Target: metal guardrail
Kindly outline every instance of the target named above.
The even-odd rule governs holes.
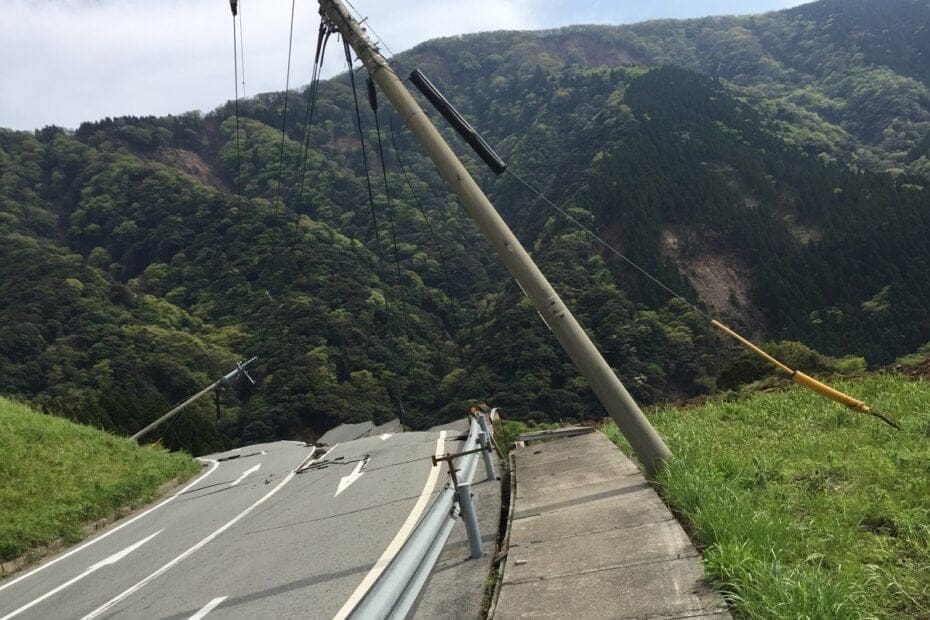
[[[392,618],[406,618],[446,543],[458,514],[458,508],[455,501],[456,490],[450,477],[446,482],[429,509],[421,519],[411,535],[383,574],[348,616],[353,619]],[[468,485],[471,481],[477,468],[478,452],[461,457],[458,479]],[[462,451],[466,452],[478,448],[478,437],[481,429],[476,419],[472,416],[468,436]]]

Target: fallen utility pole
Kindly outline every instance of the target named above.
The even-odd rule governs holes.
[[[256,361],[258,357],[253,357],[243,363],[237,362],[237,368],[222,377],[187,399],[150,424],[131,436],[131,439],[137,440],[155,428],[180,412],[188,406],[203,396],[209,393],[222,384],[229,384],[241,374],[245,376],[254,385],[255,381],[247,374],[246,367]]]
[[[372,79],[383,91],[452,190],[459,196],[466,211],[490,242],[494,250],[532,302],[582,376],[586,379],[599,400],[631,445],[648,474],[655,473],[663,463],[672,460],[672,454],[596,347],[485,195],[384,58],[340,0],[320,0],[321,14],[332,29],[340,33],[360,58]]]

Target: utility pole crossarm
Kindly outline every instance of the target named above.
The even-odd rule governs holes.
[[[321,14],[331,27],[342,35],[364,64],[374,82],[380,87],[452,190],[459,196],[466,211],[490,242],[494,250],[527,295],[606,410],[628,440],[648,473],[655,473],[663,462],[672,461],[671,453],[583,329],[538,268],[515,236],[395,73],[340,0],[320,0]]]

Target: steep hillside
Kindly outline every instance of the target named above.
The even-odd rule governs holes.
[[[289,94],[286,137],[281,141],[284,93],[263,94],[240,102],[238,123],[230,103],[205,116],[104,119],[71,132],[52,127],[30,134],[0,130],[0,293],[0,392],[29,398],[45,409],[128,434],[248,355],[258,355],[257,386],[222,393],[219,421],[212,403],[202,403],[163,431],[166,444],[201,451],[226,443],[295,436],[311,438],[338,422],[401,416],[414,427],[458,415],[468,399],[491,399],[525,418],[589,417],[598,407],[528,303],[504,274],[425,158],[384,102],[379,109],[388,185],[384,183],[373,115],[361,93],[369,177],[355,129],[353,95],[345,75],[321,84],[310,126],[306,92]],[[850,98],[834,115],[816,115],[797,93],[888,71],[914,88],[894,100],[917,102],[900,115],[902,129],[885,132],[909,150],[924,129],[924,70],[916,59],[927,47],[922,34],[893,23],[895,64],[872,39],[881,14],[917,19],[924,5],[897,0],[875,13],[865,4],[829,25],[834,3],[824,2],[762,17],[643,24],[619,28],[574,28],[545,33],[494,33],[429,42],[393,60],[400,73],[420,65],[519,172],[615,246],[692,300],[762,338],[800,339],[832,355],[856,354],[882,364],[929,341],[927,266],[930,202],[920,156],[901,165],[899,153],[872,130],[898,108],[883,103],[872,117]],[[698,313],[655,286],[538,200],[511,174],[494,179],[440,123],[503,213],[603,347],[609,361],[646,403],[711,391],[729,355]],[[746,69],[737,58],[750,47],[792,69],[775,70],[767,60]],[[640,66],[673,61],[691,68]],[[759,39],[750,45],[737,26]]]
[[[41,414],[19,403],[0,397],[0,540],[0,561],[11,560],[34,548],[62,539],[71,544],[84,536],[82,528],[94,520],[111,517],[119,510],[142,505],[151,500],[161,485],[173,479],[183,481],[201,469],[198,463],[185,454],[169,454],[157,447],[139,447],[133,442],[58,418]]]

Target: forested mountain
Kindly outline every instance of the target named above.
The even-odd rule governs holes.
[[[930,4],[924,0],[821,0],[783,11],[751,16],[652,21],[629,26],[581,26],[541,32],[502,32],[426,42],[413,50],[419,64],[429,64],[471,95],[490,86],[488,78],[497,80],[495,88],[505,85],[514,75],[533,71],[537,66],[552,74],[585,67],[628,65],[655,66],[672,64],[725,80],[734,95],[748,100],[775,124],[772,128],[783,139],[809,153],[828,160],[835,157],[858,168],[930,175]],[[472,112],[489,114],[489,126],[500,125],[493,110],[478,106]],[[525,113],[530,120],[536,112],[530,104]]]
[[[270,93],[222,107],[206,115],[107,119],[72,130],[50,127],[31,133],[0,130],[0,392],[30,399],[50,411],[128,434],[250,355],[258,355],[257,384],[223,392],[219,421],[212,402],[203,402],[162,431],[167,444],[202,451],[228,442],[315,435],[338,422],[401,416],[413,427],[459,415],[470,398],[489,400],[524,418],[590,417],[599,408],[526,299],[491,257],[489,248],[383,100],[379,106],[380,138],[364,92],[360,93],[369,178],[354,124],[354,97],[346,75],[320,83],[312,124],[307,123],[307,92],[289,93],[286,138],[281,133],[285,94]],[[400,74],[421,67],[520,174],[619,249],[703,308],[762,338],[799,340],[830,355],[857,355],[882,365],[930,340],[930,243],[928,67],[930,8],[925,1],[823,1],[764,16],[647,23],[626,27],[577,27],[542,33],[493,33],[430,41],[392,60]],[[648,403],[714,390],[732,355],[693,308],[663,292],[530,193],[512,174],[493,177],[443,124],[439,124],[636,396]],[[382,177],[379,138],[383,146],[387,185]]]

